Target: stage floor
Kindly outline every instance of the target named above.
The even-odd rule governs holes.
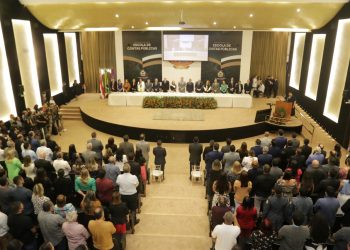
[[[111,123],[140,128],[167,130],[182,130],[186,131],[193,130],[202,130],[221,129],[245,126],[254,124],[255,115],[257,110],[268,108],[267,102],[275,102],[275,98],[254,98],[252,108],[218,108],[214,110],[173,109],[145,109],[141,107],[118,107],[108,106],[108,99],[101,99],[99,94],[94,93],[80,95],[77,100],[72,100],[67,106],[79,107],[86,114],[96,119]],[[290,123],[294,126],[301,122],[296,119]]]

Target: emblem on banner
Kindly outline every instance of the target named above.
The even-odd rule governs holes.
[[[140,72],[140,75],[142,78],[146,76],[146,72],[143,68]]]
[[[221,69],[217,74],[218,79],[219,78],[223,78],[224,77],[224,73]]]

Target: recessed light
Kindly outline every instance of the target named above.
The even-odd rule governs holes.
[[[298,7],[296,11],[299,12],[302,10],[299,8]]]
[[[248,16],[251,18],[254,16],[252,13]]]
[[[149,24],[147,20],[145,23],[145,25],[148,25]]]
[[[115,17],[118,18],[119,18],[119,14],[115,14]]]
[[[236,29],[238,27],[234,26],[233,25],[233,29]]]
[[[131,28],[134,29],[135,28],[132,24]]]
[[[218,23],[215,21],[214,20],[213,25],[216,25]]]

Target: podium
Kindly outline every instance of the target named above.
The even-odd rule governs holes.
[[[270,116],[270,122],[281,125],[285,125],[286,123],[286,122],[290,121],[291,117],[292,107],[293,109],[293,104],[288,102],[282,101],[276,101],[275,108],[275,110],[272,116],[271,118]]]

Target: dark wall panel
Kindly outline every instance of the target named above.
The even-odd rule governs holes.
[[[335,43],[338,21],[342,19],[350,18],[350,3],[347,3],[337,15],[326,25],[322,28],[307,34],[305,42],[301,77],[299,90],[288,88],[295,94],[298,104],[311,116],[331,135],[341,144],[345,147],[347,147],[349,143],[350,125],[350,104],[345,104],[345,100],[343,100],[339,117],[339,121],[337,124],[323,115],[331,67]],[[312,40],[312,34],[326,34],[326,38],[322,63],[321,70],[320,79],[316,101],[313,100],[305,96],[305,91],[311,50]],[[290,50],[290,58],[289,65],[291,65],[294,44],[294,33],[292,37],[292,42]],[[350,68],[349,66],[345,88],[346,89],[350,89]],[[288,70],[288,77],[290,77],[290,67]],[[289,84],[289,79],[286,80]]]

